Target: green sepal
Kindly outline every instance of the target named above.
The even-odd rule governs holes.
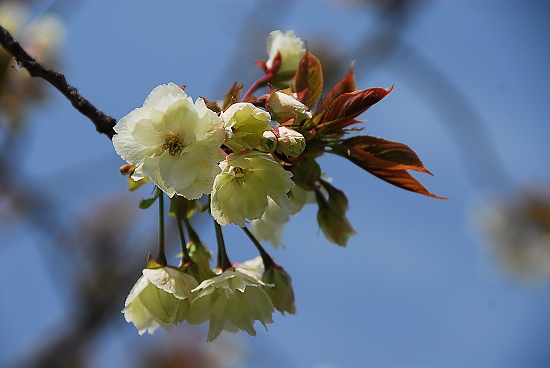
[[[155,189],[153,192],[153,196],[149,198],[144,198],[140,200],[139,207],[141,209],[146,209],[150,207],[156,200],[161,194],[163,192],[157,187],[155,187]]]
[[[147,263],[147,268],[150,269],[156,269],[164,267],[164,266],[156,262],[153,258],[151,254],[148,254]]]

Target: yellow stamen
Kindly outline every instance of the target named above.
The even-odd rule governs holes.
[[[165,151],[168,150],[168,152],[172,157],[181,153],[185,147],[182,140],[179,135],[180,134],[171,133],[166,136],[164,144],[160,147]]]

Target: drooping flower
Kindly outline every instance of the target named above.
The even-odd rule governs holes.
[[[267,42],[267,50],[269,57],[265,65],[268,70],[274,68],[277,63],[280,63],[275,71],[275,77],[269,82],[274,85],[283,88],[289,86],[296,73],[300,60],[305,53],[304,43],[300,38],[295,35],[294,31],[288,31],[284,33],[278,30],[270,33]]]
[[[257,256],[257,257],[247,260],[241,263],[233,263],[232,266],[237,270],[245,273],[252,274],[253,277],[261,278],[264,271],[264,265],[261,256]]]
[[[143,275],[138,280],[130,292],[125,302],[125,307],[122,311],[127,322],[132,322],[138,330],[140,336],[146,332],[152,334],[161,325],[166,331],[171,331],[173,325],[183,321],[187,318],[190,306],[191,290],[198,285],[197,281],[191,276],[178,269],[166,266],[168,267],[147,268],[142,271]]]
[[[284,245],[282,241],[282,232],[285,225],[290,219],[290,214],[286,211],[282,210],[273,200],[269,199],[265,211],[260,219],[252,220],[250,224],[250,230],[258,241],[268,241],[276,248]]]
[[[224,330],[235,334],[240,330],[245,331],[252,336],[257,335],[253,325],[256,320],[265,325],[273,322],[272,317],[274,309],[271,299],[263,288],[267,285],[252,274],[232,269],[228,269],[219,275],[204,281],[193,290],[195,294],[187,319],[188,323],[196,325],[209,321],[208,341],[212,341]]]
[[[294,215],[301,211],[301,210],[306,203],[315,203],[314,191],[307,191],[298,186],[295,186],[289,191],[288,196],[292,206],[292,210],[290,213],[284,210],[276,204],[273,200],[269,199],[264,213],[260,219],[252,220],[250,224],[250,230],[258,241],[269,241],[273,247],[277,248],[280,246],[284,247],[282,240],[282,235],[283,229],[290,219],[290,215]]]
[[[171,197],[178,194],[190,199],[196,199],[210,192],[214,178],[220,171],[218,164],[225,157],[220,148],[225,138],[225,132],[221,119],[213,112],[207,108],[203,99],[198,98],[194,104],[191,98],[175,83],[157,86],[149,95],[141,108],[137,108],[121,119],[115,127],[116,134],[113,138],[114,147],[118,154],[129,163],[137,167],[131,177],[136,180],[148,177],[162,190]]]
[[[227,135],[225,144],[236,152],[247,149],[255,149],[260,145],[265,132],[269,132],[271,129],[270,123],[271,117],[269,113],[249,103],[235,103],[220,115],[224,124]]]
[[[266,210],[268,196],[280,207],[285,211],[291,211],[292,207],[287,194],[294,185],[291,179],[292,173],[283,169],[269,154],[253,151],[233,153],[226,157],[226,160],[220,163],[222,171],[215,179],[211,197],[211,214],[221,226],[234,223],[244,227],[246,218],[250,220],[260,218]]]

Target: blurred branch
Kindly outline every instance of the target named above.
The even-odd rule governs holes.
[[[71,103],[77,110],[92,121],[98,132],[107,135],[111,140],[115,133],[113,128],[116,124],[116,120],[112,117],[99,110],[86,99],[78,93],[76,88],[67,83],[65,76],[61,73],[45,66],[40,63],[26,52],[7,30],[0,25],[0,43],[8,53],[12,55],[18,63],[15,69],[22,67],[26,69],[32,77],[42,78],[61,92]]]

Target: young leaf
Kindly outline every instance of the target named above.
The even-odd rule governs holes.
[[[154,196],[156,197],[141,199],[141,200],[139,204],[139,208],[142,209],[146,209],[150,207],[156,200],[158,196]]]
[[[237,82],[234,82],[232,86],[224,96],[224,98],[222,108],[223,109],[225,110],[229,105],[235,102],[240,101],[240,96],[243,89],[243,84],[237,84]]]
[[[343,128],[357,122],[354,118],[361,114],[373,105],[381,100],[393,90],[393,87],[388,90],[381,88],[372,88],[344,93],[339,96],[334,100],[330,104],[325,112],[321,121],[317,126],[319,134],[329,134],[340,133]]]
[[[296,72],[295,81],[293,88],[294,92],[299,92],[306,91],[301,101],[305,105],[309,108],[315,105],[321,95],[323,84],[322,68],[319,59],[312,54],[307,49],[306,52],[300,61],[298,68]]]
[[[371,136],[356,136],[344,140],[342,144],[349,149],[356,148],[362,152],[369,153],[381,161],[376,160],[383,166],[389,166],[395,169],[410,169],[431,174],[424,166],[417,154],[408,146],[402,143]]]
[[[335,152],[347,158],[354,163],[365,170],[383,180],[400,188],[428,196],[441,199],[447,198],[435,195],[430,192],[406,170],[412,170],[433,175],[430,171],[426,169],[414,151],[407,146],[401,143],[368,136],[360,136],[351,138],[343,141],[341,147],[335,150]]]
[[[331,102],[344,93],[352,92],[357,90],[355,78],[352,66],[344,77],[334,85],[334,86],[327,94],[323,99],[318,106],[316,110],[316,114],[322,113],[327,109]]]

